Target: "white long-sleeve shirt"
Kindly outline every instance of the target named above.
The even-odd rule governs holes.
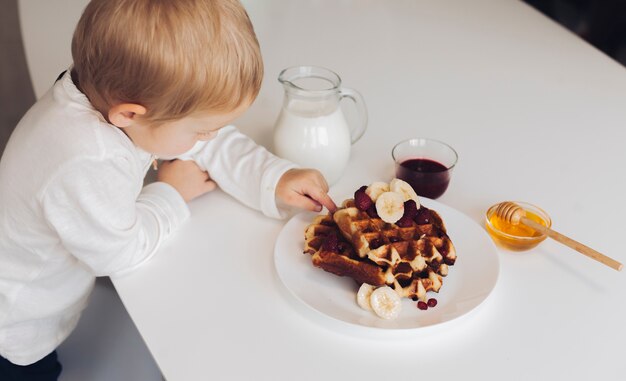
[[[159,182],[143,187],[143,179],[154,157],[135,146],[122,131],[106,122],[73,83],[68,71],[26,114],[13,132],[0,162],[0,355],[19,365],[27,365],[40,359],[56,348],[73,330],[92,290],[96,276],[120,276],[134,269],[153,255],[161,242],[173,232],[190,214],[184,201],[173,187]],[[275,200],[275,185],[284,172],[293,167],[291,163],[276,157],[230,126],[220,130],[215,140],[197,143],[183,158],[196,161],[222,189],[243,203],[272,217],[280,217]]]

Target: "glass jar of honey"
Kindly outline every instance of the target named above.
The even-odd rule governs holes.
[[[509,223],[501,219],[495,214],[495,210],[499,204],[495,204],[488,209],[485,216],[485,225],[486,229],[494,241],[501,246],[511,250],[520,251],[531,249],[544,240],[547,236],[531,228],[521,224],[515,225]],[[526,213],[526,217],[535,221],[547,227],[551,227],[551,219],[545,211],[534,205],[523,202],[515,201],[515,203],[524,209]]]

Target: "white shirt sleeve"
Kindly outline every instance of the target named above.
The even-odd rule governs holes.
[[[129,173],[128,159],[117,157],[111,162],[103,163],[99,160],[83,159],[68,164],[49,182],[41,196],[41,202],[45,216],[49,223],[56,231],[65,249],[90,268],[96,276],[119,276],[131,271],[153,255],[161,242],[175,230],[189,215],[188,207],[175,189],[164,183],[153,183],[141,189],[141,184],[137,184],[136,174]]]
[[[296,167],[296,165],[286,160],[279,158],[272,154],[263,147],[256,144],[253,140],[241,133],[233,126],[227,126],[219,130],[218,136],[209,141],[197,143],[189,152],[178,158],[184,160],[194,160],[202,169],[207,171],[212,179],[219,185],[221,189],[249,207],[260,210],[269,217],[278,218],[284,217],[284,213],[279,210],[276,204],[276,185],[283,174],[288,170]]]

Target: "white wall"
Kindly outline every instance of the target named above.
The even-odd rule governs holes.
[[[18,0],[20,22],[27,63],[36,97],[40,98],[50,87],[59,74],[71,64],[71,40],[74,29],[88,0]]]

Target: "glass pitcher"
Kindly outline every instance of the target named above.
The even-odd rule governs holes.
[[[275,124],[273,140],[275,154],[302,166],[320,170],[330,185],[336,182],[341,176],[349,160],[351,147],[365,132],[367,124],[367,113],[365,103],[361,95],[355,90],[342,87],[340,77],[332,71],[324,68],[311,66],[301,66],[284,69],[277,78],[284,88],[284,98],[282,108]],[[340,101],[345,98],[352,100],[356,107],[358,120],[349,126],[340,107]]]

